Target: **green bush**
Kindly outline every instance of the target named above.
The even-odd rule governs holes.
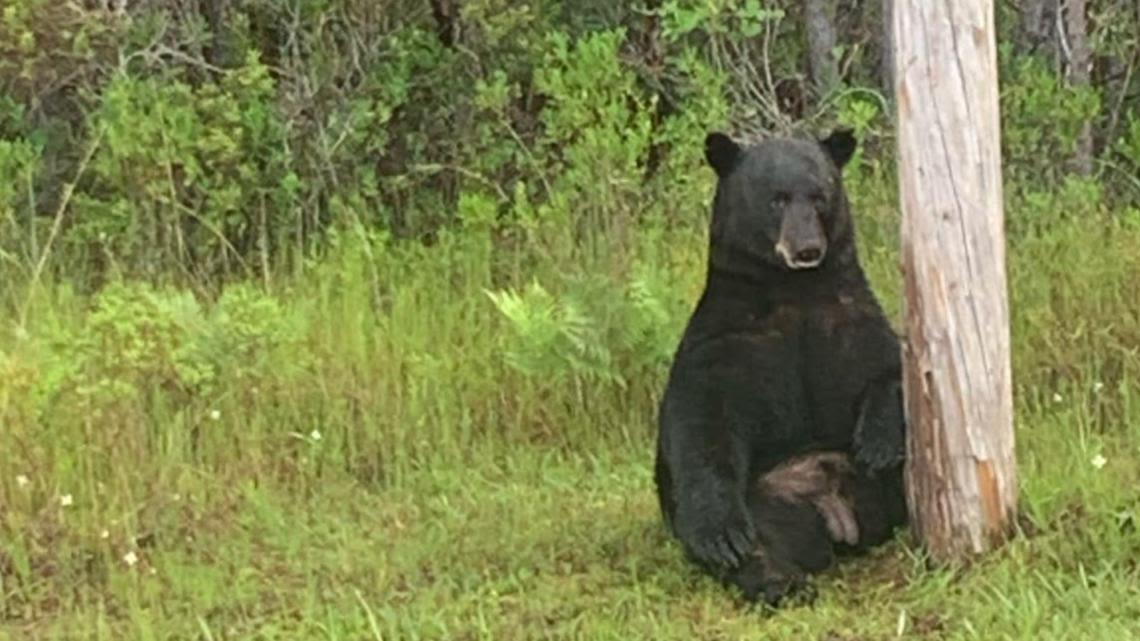
[[[1007,52],[1008,63],[1003,71],[1001,89],[1003,167],[1011,185],[1042,189],[1060,183],[1066,171],[1066,161],[1072,157],[1077,148],[1077,140],[1083,126],[1097,115],[1101,108],[1101,95],[1095,87],[1078,88],[1069,86],[1037,58],[1014,58]]]

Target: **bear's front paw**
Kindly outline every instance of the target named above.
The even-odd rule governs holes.
[[[756,547],[756,532],[742,509],[737,511],[726,513],[715,519],[706,511],[693,520],[679,519],[679,537],[692,556],[699,562],[709,566],[725,568],[736,568]]]
[[[865,398],[858,417],[854,435],[854,453],[856,462],[875,471],[891,468],[901,463],[905,458],[905,418],[901,387],[897,381],[890,384],[872,389]]]
[[[896,437],[883,431],[873,431],[860,435],[864,438],[857,438],[855,446],[855,459],[857,463],[874,471],[878,471],[892,468],[903,462],[905,455],[905,444],[901,443],[902,436]]]

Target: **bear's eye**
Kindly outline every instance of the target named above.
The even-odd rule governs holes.
[[[777,208],[785,206],[791,200],[787,194],[776,194],[771,201],[772,206]]]
[[[826,199],[822,195],[816,194],[811,197],[811,200],[814,206],[818,208],[822,208],[827,203]]]

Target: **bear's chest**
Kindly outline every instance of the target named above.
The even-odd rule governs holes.
[[[794,353],[803,358],[833,359],[856,354],[868,347],[865,336],[878,330],[877,315],[853,297],[841,296],[835,298],[816,302],[810,305],[786,305],[777,307],[765,314],[749,314],[743,334],[762,352],[776,351],[785,354]]]
[[[742,411],[757,401],[767,405],[778,431],[788,435],[811,436],[812,440],[838,447],[845,446],[853,430],[858,399],[883,362],[885,351],[891,349],[879,318],[852,299],[842,298],[809,306],[779,307],[767,316],[750,319],[748,329],[740,334],[738,380],[747,381],[749,401],[740,397]]]

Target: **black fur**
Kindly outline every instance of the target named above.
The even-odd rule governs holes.
[[[854,152],[855,138],[843,130],[819,141],[779,139],[744,148],[719,133],[706,138],[706,159],[719,175],[710,228],[710,251],[706,286],[679,345],[659,411],[659,435],[655,475],[663,518],[693,561],[743,590],[746,596],[775,602],[802,582],[803,576],[830,566],[836,551],[857,552],[885,541],[907,517],[901,477],[905,430],[899,381],[901,371],[899,345],[860,267],[841,171]],[[818,510],[807,501],[768,496],[757,492],[757,478],[793,456],[820,450],[847,452],[854,465],[854,476],[845,489],[858,519],[860,534],[856,547],[833,544]],[[776,248],[789,215],[820,226],[828,248],[821,264],[809,269],[793,269]]]

